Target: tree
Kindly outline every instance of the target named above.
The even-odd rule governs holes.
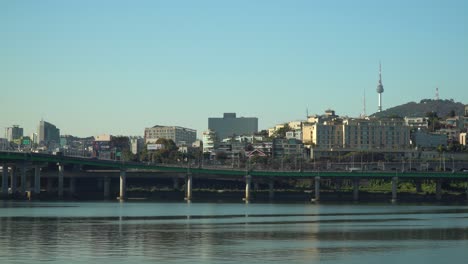
[[[286,136],[286,132],[292,131],[293,130],[288,124],[284,124],[284,126],[278,129],[274,132],[273,137],[278,138],[285,138]]]
[[[456,115],[455,109],[454,111],[453,109],[449,111],[451,112],[448,113],[448,117],[455,117]]]
[[[262,130],[258,132],[253,135],[259,136],[266,137],[264,138],[268,137],[268,131],[266,130]]]

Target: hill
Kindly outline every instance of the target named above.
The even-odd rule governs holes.
[[[422,99],[419,103],[411,102],[390,108],[372,115],[374,117],[389,117],[393,116],[406,117],[419,117],[426,116],[426,113],[431,112],[436,112],[439,117],[447,117],[453,109],[456,115],[463,115],[464,111],[464,103],[456,102],[452,99],[448,100],[442,100]]]

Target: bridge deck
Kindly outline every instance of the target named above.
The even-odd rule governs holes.
[[[21,152],[8,152],[0,151],[0,163],[16,163],[20,162],[43,163],[57,163],[79,165],[84,165],[123,170],[127,170],[146,171],[150,170],[155,171],[184,173],[190,172],[196,174],[234,176],[244,176],[248,174],[252,176],[265,177],[282,177],[305,178],[317,177],[332,178],[389,178],[393,177],[410,178],[439,178],[462,179],[468,179],[468,172],[416,172],[412,171],[408,172],[392,171],[354,171],[352,172],[342,171],[281,171],[255,170],[251,171],[230,169],[208,168],[190,168],[178,166],[159,165],[129,162],[125,162],[106,160],[102,160],[86,158],[35,153]]]

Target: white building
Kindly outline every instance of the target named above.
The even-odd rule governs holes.
[[[161,126],[157,125],[150,128],[146,128],[144,133],[145,143],[148,143],[155,140],[160,139],[158,138],[170,139],[174,141],[176,145],[191,145],[196,139],[196,130],[191,129],[182,127],[174,126]]]
[[[415,127],[421,127],[428,128],[428,122],[427,118],[423,117],[406,117],[404,118],[406,126]]]
[[[208,130],[203,132],[202,137],[203,147],[203,151],[204,153],[208,153],[214,150],[216,145],[217,139],[216,132],[212,130]]]
[[[144,139],[140,137],[131,137],[130,139],[130,143],[131,151],[133,154],[137,154],[138,153],[142,150],[143,150],[144,144]]]
[[[461,145],[466,146],[466,141],[467,143],[466,138],[467,134],[465,131],[464,133],[460,133],[459,137],[459,141]]]

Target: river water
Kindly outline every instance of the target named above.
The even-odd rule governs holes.
[[[420,205],[310,204],[175,203],[129,202],[26,202],[0,201],[0,263],[219,263],[380,263],[468,263],[468,206]]]

